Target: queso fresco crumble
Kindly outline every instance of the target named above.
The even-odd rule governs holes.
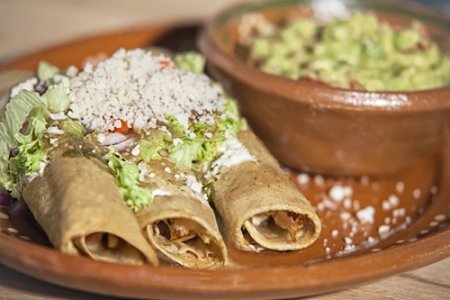
[[[82,72],[70,79],[71,91],[69,97],[71,101],[71,117],[78,119],[88,128],[92,130],[103,131],[112,130],[115,126],[118,119],[126,120],[128,126],[137,129],[145,129],[156,128],[158,121],[165,121],[165,115],[174,116],[186,129],[190,119],[194,118],[211,123],[214,121],[210,113],[221,111],[226,100],[220,87],[203,74],[196,74],[175,68],[172,61],[163,55],[152,55],[141,49],[126,51],[122,49],[115,53],[111,58],[99,63],[95,68],[88,63]]]

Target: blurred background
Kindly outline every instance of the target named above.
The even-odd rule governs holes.
[[[0,0],[0,65],[10,60],[51,46],[82,37],[129,27],[143,25],[151,23],[167,23],[171,22],[184,23],[191,23],[198,22],[221,8],[243,0],[106,0]],[[401,0],[405,2],[417,2],[431,5],[440,10],[450,12],[450,0]]]

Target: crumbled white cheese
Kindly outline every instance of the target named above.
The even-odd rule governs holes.
[[[352,200],[349,198],[348,198],[344,200],[343,204],[344,208],[349,209],[351,208],[352,204]]]
[[[388,198],[388,200],[389,204],[393,207],[395,207],[399,205],[399,198],[395,195],[390,195]]]
[[[390,205],[389,201],[384,201],[383,200],[382,205],[383,210],[387,211],[391,209],[391,203]]]
[[[164,169],[164,173],[165,172],[169,174],[172,173],[171,169],[169,167],[165,167]]]
[[[321,202],[316,205],[318,206],[316,206],[319,211],[323,211],[325,207],[324,203],[322,202]]]
[[[174,139],[173,140],[173,145],[176,146],[183,143],[183,140],[180,138],[176,138]]]
[[[153,189],[155,190],[151,190],[152,196],[154,199],[157,196],[170,196],[171,194],[171,193],[165,190],[161,189]]]
[[[344,240],[345,244],[350,245],[353,243],[352,239],[348,237],[344,237]]]
[[[332,197],[330,198],[337,202],[341,202],[346,196],[346,191],[344,187],[340,185],[336,185],[332,187],[329,192],[329,196]]]
[[[356,215],[358,219],[361,223],[368,223],[372,224],[374,223],[374,219],[375,209],[373,206],[367,206],[367,207],[356,212]]]
[[[382,225],[378,228],[378,232],[381,238],[384,238],[388,236],[390,232],[390,226],[388,225]]]
[[[10,98],[11,98],[17,95],[21,90],[34,91],[34,88],[37,83],[38,83],[38,79],[35,77],[34,77],[18,84],[11,89],[10,94]]]
[[[340,215],[340,218],[344,221],[345,221],[349,220],[351,216],[350,213],[346,212],[342,212]]]
[[[63,112],[58,112],[60,113],[50,113],[49,115],[51,119],[56,121],[63,120],[67,119],[67,115]]]
[[[330,209],[331,210],[335,210],[337,208],[335,203],[333,202],[327,198],[325,198],[322,203],[323,203],[325,207]]]
[[[186,184],[189,188],[195,192],[200,194],[202,193],[203,185],[198,181],[197,180],[194,175],[189,175],[187,176],[186,177]]]
[[[300,185],[305,185],[309,183],[310,179],[309,175],[305,173],[301,173],[297,176],[297,180]]]
[[[221,87],[213,82],[204,74],[196,74],[171,67],[164,67],[163,62],[170,61],[170,58],[160,55],[156,55],[141,49],[126,51],[122,49],[118,51],[110,58],[100,62],[94,67],[90,64],[85,65],[84,70],[74,77],[70,78],[71,90],[70,94],[72,117],[78,119],[90,130],[107,131],[118,125],[117,120],[125,120],[130,126],[137,124],[146,128],[155,128],[158,121],[165,121],[165,115],[175,116],[181,124],[187,127],[189,119],[194,116],[202,121],[214,120],[211,115],[216,112],[221,111],[226,100]]]
[[[331,234],[333,238],[337,238],[338,237],[339,231],[336,229],[334,229],[331,233]]]
[[[138,156],[140,153],[140,149],[139,145],[137,145],[131,150],[131,154],[134,156]]]
[[[66,71],[66,75],[69,77],[75,77],[78,73],[78,69],[74,66],[72,65],[71,67],[70,65]]]
[[[401,182],[397,182],[395,187],[397,192],[399,193],[403,193],[405,188],[405,186],[404,182],[400,181]]]
[[[60,129],[56,126],[49,126],[46,131],[47,131],[47,133],[51,134],[60,135],[64,134],[64,131]]]
[[[415,189],[413,192],[413,196],[415,199],[419,199],[421,196],[421,190],[419,189]]]
[[[103,144],[105,142],[106,138],[107,137],[103,134],[98,134],[97,137],[98,142],[101,144]]]
[[[315,175],[317,176],[314,176],[314,183],[318,186],[323,186],[325,181],[324,180],[323,176],[319,175]]]

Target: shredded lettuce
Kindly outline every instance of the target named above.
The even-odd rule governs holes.
[[[69,98],[64,88],[59,86],[51,86],[45,93],[42,97],[43,99],[47,104],[49,110],[53,113],[65,112],[69,107],[70,103],[70,102]]]
[[[152,160],[159,159],[161,158],[160,151],[166,148],[170,140],[169,136],[164,132],[158,130],[154,130],[147,136],[139,141],[139,145],[140,153],[144,161],[148,162]]]
[[[10,172],[15,175],[22,174],[27,176],[40,171],[42,166],[46,161],[46,155],[45,151],[41,148],[40,140],[36,139],[36,140],[23,144],[18,147],[19,153],[14,157],[10,159]]]
[[[61,127],[61,128],[65,133],[73,136],[82,137],[86,134],[86,130],[84,126],[78,122],[70,118],[68,118],[62,122]]]
[[[136,211],[147,205],[152,203],[153,198],[150,190],[145,188],[141,187],[138,180],[140,171],[135,164],[124,159],[114,148],[110,148],[105,158],[111,171],[117,180],[118,186],[128,206],[129,206]]]
[[[60,73],[60,69],[57,67],[44,61],[39,63],[37,74],[38,76],[38,78],[42,81],[49,81],[56,75]]]
[[[0,138],[2,142],[0,144],[0,158],[3,159],[7,159],[9,156],[9,146],[13,144],[14,142],[13,138],[9,135],[9,133],[8,129],[4,123],[0,123]]]
[[[175,64],[177,68],[190,72],[198,74],[202,74],[204,71],[205,63],[205,59],[202,55],[197,52],[193,51],[182,53],[176,55],[174,59]]]
[[[46,106],[37,93],[25,90],[21,90],[18,95],[12,98],[6,106],[5,117],[5,123],[0,130],[7,130],[1,133],[2,137],[8,135],[7,141],[9,142],[9,145],[18,145],[18,141],[16,139],[17,135],[22,128],[27,118],[32,111],[39,108],[44,109]]]
[[[202,142],[193,140],[191,141],[184,141],[184,142],[172,147],[169,152],[170,152],[170,158],[172,159],[182,166],[191,169],[194,162],[200,162],[200,155],[202,146]]]
[[[18,192],[14,182],[14,177],[20,174],[28,175],[40,170],[41,163],[45,162],[45,154],[42,149],[39,141],[41,138],[46,126],[46,119],[47,111],[45,103],[41,100],[38,94],[30,91],[22,90],[19,94],[12,98],[6,106],[5,115],[5,122],[0,124],[0,137],[3,141],[0,145],[0,185],[12,193],[14,197],[18,197]],[[10,149],[17,148],[18,154],[10,160]],[[26,132],[22,133],[24,125],[26,125]],[[29,119],[28,123],[25,122]]]
[[[166,125],[174,139],[182,139],[177,143],[166,143],[166,147],[170,158],[182,166],[188,168],[192,168],[193,164],[202,165],[209,164],[220,156],[221,152],[221,146],[229,135],[235,135],[240,130],[246,127],[245,121],[239,117],[236,102],[230,99],[224,105],[224,109],[221,115],[217,115],[215,124],[209,124],[205,122],[199,121],[190,124],[188,130],[173,116],[166,115]],[[158,151],[164,148],[161,143]],[[209,139],[205,135],[210,135]]]
[[[47,122],[46,117],[47,119],[48,114],[45,108],[35,108],[29,115],[28,133],[23,134],[19,132],[14,136],[15,140],[17,141],[19,145],[30,143],[36,139],[40,139],[45,131],[46,130]]]
[[[184,126],[180,123],[176,117],[169,115],[165,115],[166,123],[166,125],[169,129],[173,137],[177,138],[181,138],[183,139],[187,138],[187,137]]]
[[[232,100],[228,100],[224,105],[224,111],[222,117],[218,122],[218,129],[221,134],[225,135],[229,133],[235,134],[241,130],[246,129],[246,124],[244,119],[240,118],[236,102]]]

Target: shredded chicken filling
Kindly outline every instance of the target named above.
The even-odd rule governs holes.
[[[314,230],[314,225],[308,217],[304,215],[289,211],[270,211],[272,212],[263,213],[253,216],[250,221],[252,225],[258,228],[263,228],[266,230],[268,229],[274,232],[278,231],[281,229],[288,233],[286,235],[287,242],[296,242],[298,241],[307,234]]]
[[[179,218],[180,219],[166,219],[160,222],[154,227],[153,225],[154,235],[162,237],[163,239],[164,248],[169,252],[176,255],[185,254],[190,254],[201,260],[207,260],[216,259],[217,253],[221,253],[215,244],[216,243],[212,243],[211,239],[204,228],[192,220]]]

